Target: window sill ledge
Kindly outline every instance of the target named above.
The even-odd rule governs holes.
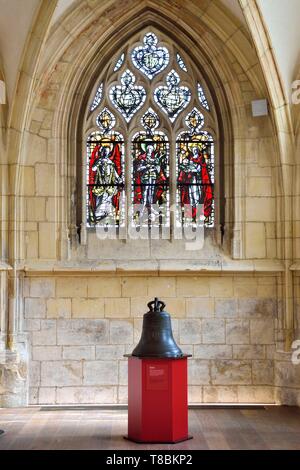
[[[279,273],[284,271],[284,266],[283,262],[276,260],[209,260],[201,262],[196,262],[184,260],[169,260],[151,261],[147,260],[133,261],[130,260],[126,261],[105,261],[101,263],[78,264],[72,263],[59,263],[44,262],[20,265],[17,270],[23,270],[27,276],[41,274],[65,274],[72,275],[76,274],[105,275],[109,274],[122,275],[132,274],[141,275],[145,273],[155,275],[166,275],[170,273],[177,275],[186,275],[224,273]]]
[[[0,261],[0,271],[9,271],[13,269],[12,266],[2,261]]]

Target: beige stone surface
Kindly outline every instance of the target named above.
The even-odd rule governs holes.
[[[191,277],[185,278],[177,278],[177,293],[179,297],[205,297],[209,296],[209,284],[208,280],[201,278],[189,278]]]
[[[264,259],[266,256],[266,239],[265,224],[261,223],[248,223],[246,226],[246,254],[247,258],[254,259],[252,258]],[[259,208],[259,203],[258,206]]]
[[[252,344],[274,344],[274,323],[272,319],[267,319],[265,320],[250,320],[250,340]]]
[[[278,350],[290,349],[290,340],[299,334],[299,265],[300,255],[298,133],[297,108],[292,114],[284,93],[273,49],[255,2],[241,1],[246,21],[243,26],[215,2],[176,1],[150,2],[131,0],[121,15],[118,1],[81,0],[48,33],[55,2],[45,2],[32,24],[22,59],[14,65],[19,72],[16,93],[5,110],[0,104],[0,332],[0,351],[4,350],[8,337],[13,351],[25,347],[23,332],[28,338],[28,364],[29,380],[20,396],[28,396],[31,404],[126,403],[126,362],[121,356],[133,349],[141,334],[141,319],[154,295],[163,298],[172,317],[174,335],[182,348],[191,353],[189,398],[193,402],[272,402],[275,394],[284,403],[296,403],[300,376],[291,363],[289,356],[283,361]],[[188,251],[183,242],[170,239],[160,241],[100,240],[93,231],[86,231],[80,213],[80,202],[85,206],[85,191],[81,191],[80,169],[86,170],[81,145],[99,110],[85,121],[83,104],[90,102],[86,77],[93,77],[95,88],[99,82],[99,55],[116,58],[119,30],[129,37],[135,34],[134,20],[142,11],[148,24],[161,25],[161,34],[169,45],[173,36],[196,60],[195,64],[183,53],[190,72],[197,62],[206,71],[203,84],[212,106],[211,113],[205,113],[206,124],[215,133],[222,126],[225,146],[216,145],[216,227],[205,238],[205,250]],[[225,226],[224,240],[221,246],[219,207],[220,157],[224,160]],[[251,116],[251,100],[268,95],[269,116],[257,119]],[[15,362],[16,384],[22,375],[27,366]],[[163,128],[167,128],[171,142],[174,133],[166,116],[161,116]],[[171,186],[175,186],[174,161],[171,165]],[[76,233],[82,221],[81,241]],[[0,79],[6,81],[0,63]],[[193,30],[193,41],[185,33]],[[0,376],[5,367],[0,360]],[[202,50],[209,50],[209,57],[203,54]],[[140,121],[143,109],[136,115]]]
[[[104,300],[100,298],[101,299],[72,298],[72,318],[103,318],[104,316]]]
[[[117,299],[105,299],[105,317],[108,318],[126,318],[130,317],[130,300],[127,298],[121,298]]]
[[[148,295],[151,299],[155,297],[175,297],[176,295],[176,282],[175,278],[169,277],[159,277],[157,278],[149,278],[148,281]]]
[[[101,297],[108,297],[106,298],[115,297],[121,297],[121,280],[118,278],[108,277],[102,278],[104,277],[97,277],[95,278],[89,278],[87,281],[88,296],[96,298]]]
[[[204,318],[208,317],[209,318],[213,316],[214,310],[214,299],[210,298],[199,298],[195,297],[197,298],[190,298],[186,299],[186,311],[187,317]]]
[[[47,318],[71,318],[71,299],[62,299],[56,298],[54,299],[48,299],[47,302]]]
[[[131,352],[141,335],[142,316],[147,310],[146,304],[151,298],[147,296],[135,297],[136,293],[132,286],[132,297],[122,297],[124,285],[134,286],[135,277],[101,277],[94,275],[89,277],[67,276],[57,276],[53,281],[46,277],[44,285],[33,277],[26,282],[26,312],[32,311],[32,317],[27,318],[27,330],[32,334],[33,348],[31,364],[35,364],[35,373],[31,382],[31,398],[37,403],[41,400],[47,401],[47,393],[59,403],[74,403],[76,397],[83,402],[82,390],[88,387],[88,403],[106,393],[113,401],[126,402],[127,364],[123,357],[124,352]],[[162,296],[171,315],[174,337],[184,352],[192,354],[193,358],[189,363],[190,374],[189,395],[192,402],[228,402],[239,401],[247,395],[245,391],[238,393],[237,385],[249,383],[249,397],[255,401],[263,394],[259,387],[272,387],[275,379],[271,358],[266,359],[266,346],[271,347],[275,340],[266,329],[266,322],[272,322],[276,311],[273,300],[267,297],[251,298],[251,294],[256,293],[258,285],[274,288],[275,279],[243,276],[236,279],[232,276],[221,279],[215,277],[174,277],[166,276],[163,283],[177,287],[175,297]],[[63,368],[68,361],[75,364],[84,362],[79,385],[73,385],[68,399],[67,386],[62,386],[54,391],[45,378],[39,395],[40,373],[43,362],[60,362]],[[187,291],[189,282],[212,287],[215,280],[217,291],[225,297],[180,297],[177,292],[184,287]],[[151,276],[151,286],[162,280]],[[112,362],[115,366],[107,377],[106,368],[111,368]],[[106,315],[107,319],[97,320],[98,315]],[[85,292],[86,297],[78,297],[78,292]],[[227,297],[230,290],[236,297]],[[50,323],[44,320],[45,312]],[[106,291],[110,297],[103,297]]]
[[[46,222],[39,222],[39,258],[46,259],[56,259],[57,238],[57,234],[55,224]]]
[[[64,278],[58,278],[56,282],[56,295],[63,298],[74,297],[79,297],[83,298],[87,296],[87,280],[80,278],[71,278],[68,277]]]
[[[122,296],[125,297],[143,296],[147,296],[148,292],[148,281],[147,277],[131,277],[133,278],[128,278],[122,279]]]

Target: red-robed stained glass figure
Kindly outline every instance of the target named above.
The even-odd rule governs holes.
[[[92,152],[89,162],[89,215],[90,223],[95,225],[110,216],[114,219],[116,224],[119,222],[120,200],[121,191],[124,184],[122,172],[121,151],[121,143],[117,141],[113,141],[106,137],[96,146]]]
[[[197,211],[203,205],[203,213],[206,225],[209,221],[213,214],[213,184],[211,176],[212,164],[210,150],[210,142],[205,143],[202,139],[198,142],[194,136],[193,140],[181,141],[178,146],[178,170],[177,185],[179,193],[179,200],[182,211],[185,210],[185,215],[192,219],[196,223]]]
[[[133,203],[140,206],[140,216],[144,212],[155,211],[154,205],[160,206],[167,202],[168,180],[167,146],[163,135],[158,135],[154,136],[150,139],[146,139],[144,134],[141,132],[134,142],[133,180]]]

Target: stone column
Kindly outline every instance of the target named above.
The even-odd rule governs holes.
[[[27,405],[28,401],[27,364],[28,360],[27,345],[27,341],[24,334],[20,334],[21,326],[19,319],[22,309],[19,308],[23,301],[19,292],[19,288],[10,288],[14,285],[19,285],[22,280],[11,275],[12,269],[7,265],[4,271],[2,267],[1,278],[1,294],[0,299],[1,309],[0,332],[0,407],[10,407]],[[17,307],[18,314],[15,316],[11,309]],[[16,292],[18,295],[10,295]]]

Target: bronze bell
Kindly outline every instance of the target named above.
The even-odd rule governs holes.
[[[149,312],[143,315],[143,326],[141,339],[132,353],[133,356],[144,357],[152,357],[165,358],[182,357],[183,353],[174,340],[172,332],[170,315],[162,309],[166,307],[165,303],[156,298],[155,300],[148,303]]]

